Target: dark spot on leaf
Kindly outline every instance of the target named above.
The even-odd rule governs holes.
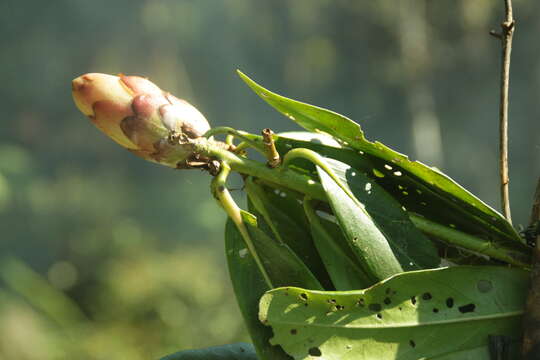
[[[477,289],[482,293],[486,293],[492,290],[493,289],[493,285],[491,281],[487,280],[479,280],[477,284]]]
[[[430,300],[432,299],[432,295],[428,292],[427,292],[423,294],[422,297],[423,300]]]
[[[415,342],[413,340],[409,340],[409,344],[413,349],[416,345]]]
[[[245,349],[241,347],[240,348],[240,352],[244,353],[245,351]]]
[[[357,305],[360,306],[364,306],[365,304],[365,300],[362,298],[361,298],[357,301]]]
[[[415,305],[416,303],[416,298],[417,297],[413,296],[412,295],[411,300],[412,305]]]
[[[402,311],[402,307],[398,307],[398,310],[401,311]]]
[[[382,317],[383,317],[381,313],[377,313],[376,316],[378,319],[382,319]]]
[[[219,185],[221,186],[218,186],[218,191],[220,192],[224,192],[225,188],[223,185]]]
[[[458,308],[461,313],[463,313],[474,312],[476,305],[472,303],[469,304],[461,306]]]
[[[446,304],[448,308],[452,308],[454,304],[454,302],[453,298],[449,297],[448,299],[447,297]]]
[[[437,308],[433,308],[433,313],[438,313],[439,311],[439,309]]]
[[[313,347],[309,349],[308,352],[309,355],[314,357],[318,357],[322,356],[322,354],[321,350],[317,347]]]
[[[308,305],[307,301],[304,305],[306,308]]]
[[[327,302],[331,304],[336,304],[336,300],[334,299],[328,299]]]
[[[372,312],[377,312],[381,311],[382,307],[381,305],[377,303],[373,303],[368,306],[369,310],[374,311]]]
[[[387,297],[384,299],[384,303],[387,305],[390,305],[391,303],[391,299]]]
[[[335,306],[337,310],[343,310],[346,308],[342,305],[339,305],[339,304]]]
[[[290,332],[292,335],[296,335],[297,333],[297,329],[291,329]]]
[[[306,293],[302,293],[298,296],[304,301],[307,301],[308,299],[308,297]]]

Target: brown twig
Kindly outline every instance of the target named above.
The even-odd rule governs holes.
[[[263,142],[267,156],[268,161],[267,163],[270,168],[274,168],[280,165],[281,161],[280,156],[276,149],[273,137],[274,134],[272,130],[268,128],[264,128],[266,129],[262,130]]]
[[[540,236],[536,234],[536,243],[533,252],[533,264],[530,276],[530,282],[529,291],[525,307],[525,313],[523,325],[524,335],[523,334],[522,351],[523,359],[537,359],[540,352]],[[540,220],[540,178],[537,185],[533,202],[530,221],[530,227],[536,229],[537,225]]]
[[[512,0],[505,0],[505,19],[501,24],[502,32],[499,34],[492,30],[490,34],[500,39],[502,44],[501,85],[500,97],[499,118],[500,118],[499,135],[500,140],[499,143],[500,156],[499,161],[501,185],[501,198],[503,214],[510,223],[511,219],[509,192],[508,159],[508,122],[509,76],[513,34],[515,30],[515,21],[513,17]]]

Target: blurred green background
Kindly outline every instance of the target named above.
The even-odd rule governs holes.
[[[0,135],[0,359],[154,359],[177,350],[247,340],[228,280],[222,241],[224,216],[209,194],[209,176],[196,171],[176,171],[143,161],[128,153],[96,130],[71,102],[70,80],[86,72],[137,74],[147,76],[163,88],[196,105],[214,125],[226,125],[254,132],[270,126],[276,132],[297,129],[296,125],[272,110],[246,88],[234,72],[237,67],[267,87],[285,95],[338,111],[360,122],[370,139],[375,139],[426,163],[437,166],[498,210],[498,141],[499,43],[487,33],[501,21],[503,1],[471,0],[441,1],[219,0],[95,0],[31,1],[3,0],[0,4],[0,61],[2,120]],[[518,24],[514,44],[511,79],[510,134],[510,185],[514,223],[526,225],[533,191],[540,168],[540,41],[540,1],[514,1]]]

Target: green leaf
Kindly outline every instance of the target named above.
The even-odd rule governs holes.
[[[272,283],[275,287],[284,286],[300,286],[306,288],[323,290],[323,287],[310,270],[292,250],[283,242],[267,235],[265,232],[258,228],[256,216],[242,210],[242,216],[247,229],[252,240],[255,248]],[[248,256],[249,254],[246,248],[243,255]],[[239,254],[242,255],[242,249]]]
[[[528,283],[528,272],[502,267],[480,266],[457,267],[401,273],[364,290],[343,292],[327,292],[290,288],[274,289],[263,296],[259,305],[261,321],[272,327],[274,334],[271,343],[280,345],[290,355],[296,359],[311,359],[318,356],[325,359],[402,360],[431,359],[460,360],[468,357],[459,357],[459,351],[476,351],[479,360],[489,360],[486,349],[489,335],[506,335],[513,341],[519,340],[524,301]]]
[[[387,240],[384,235],[376,225],[371,217],[360,203],[351,199],[326,172],[317,167],[320,179],[335,215],[348,242],[351,247],[352,251],[361,265],[364,272],[373,283],[377,282],[390,276],[403,271],[403,269],[393,252]]]
[[[434,245],[411,221],[406,212],[395,199],[391,197],[388,193],[365,175],[348,165],[332,159],[327,159],[328,164],[341,181],[347,185],[358,200],[365,206],[365,210],[372,218],[375,224],[384,235],[398,260],[405,271],[439,267],[440,258]]]
[[[307,222],[303,213],[303,208],[297,200],[288,192],[284,190],[277,190],[278,195],[265,186],[257,184],[251,177],[245,181],[245,189],[248,195],[248,208],[257,218],[258,227],[268,236],[275,239],[279,242],[285,243],[304,264],[323,286],[327,290],[334,290],[332,283],[312,239]]]
[[[320,218],[310,204],[305,203],[305,211],[311,225],[311,231],[314,243],[330,276],[336,290],[346,290],[361,289],[371,285],[371,281],[363,271],[359,262],[352,254],[347,242],[338,226]]]
[[[202,349],[188,350],[178,352],[161,358],[160,360],[257,360],[257,358],[253,345],[246,343],[236,343],[234,344],[230,344],[219,346],[210,347]]]
[[[264,326],[259,321],[257,311],[259,301],[262,295],[269,289],[254,260],[251,256],[247,256],[245,243],[235,224],[229,218],[226,223],[225,234],[225,248],[230,276],[237,301],[247,329],[258,355],[261,360],[285,360],[290,359],[279,346],[273,346],[268,342],[272,334],[272,330]]]
[[[447,226],[454,226],[462,231],[477,235],[481,234],[486,238],[517,249],[524,249],[526,246],[510,223],[496,211],[466,190],[440,171],[416,161],[411,161],[404,155],[397,152],[378,142],[371,142],[366,139],[359,125],[346,117],[331,111],[287,98],[269,91],[239,72],[241,78],[264,100],[280,112],[306,129],[315,132],[323,132],[329,134],[339,140],[342,146],[354,149],[361,158],[367,158],[365,164],[371,162],[371,167],[364,168],[358,164],[349,164],[377,179],[378,183],[405,205],[409,211],[417,212],[428,218]]]

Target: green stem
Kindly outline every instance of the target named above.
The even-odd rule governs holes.
[[[333,181],[361,208],[363,209],[364,207],[354,195],[349,188],[345,185],[328,165],[322,156],[315,152],[315,151],[303,148],[296,148],[286,153],[283,160],[283,169],[287,168],[291,161],[298,158],[306,159],[319,167],[328,174]]]
[[[247,136],[252,134],[229,127],[216,127],[211,129],[203,135],[205,138],[209,138],[215,135],[220,134],[226,134],[229,136],[233,136],[242,140],[244,144],[246,144],[250,146],[261,153],[266,156],[266,150],[263,145],[260,141],[258,143],[257,138],[253,139],[253,136]],[[247,147],[243,144],[243,148]]]
[[[409,217],[416,227],[425,232],[453,245],[477,252],[499,260],[501,260],[513,265],[526,268],[530,267],[529,260],[529,255],[523,253],[515,250],[498,246],[492,242],[487,241],[431,221],[413,213],[409,213]]]
[[[271,281],[257,252],[242,218],[241,210],[233,199],[225,185],[231,169],[226,162],[221,162],[221,169],[219,174],[214,179],[211,186],[213,194],[216,196],[227,214],[235,224],[240,232],[249,251],[253,257],[265,281],[270,289],[274,288]]]

